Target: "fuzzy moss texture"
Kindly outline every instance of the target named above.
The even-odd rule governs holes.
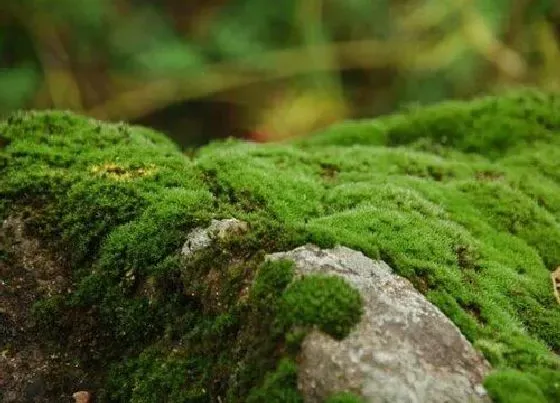
[[[121,402],[242,402],[302,402],[296,387],[298,346],[309,327],[317,327],[337,338],[343,338],[360,318],[360,298],[345,282],[316,276],[292,282],[294,270],[289,262],[263,263],[264,253],[290,249],[310,241],[324,248],[338,244],[360,250],[373,259],[382,258],[440,308],[491,363],[495,370],[484,383],[495,402],[560,402],[560,309],[551,289],[550,272],[560,264],[560,96],[525,90],[506,95],[413,109],[375,120],[341,124],[312,137],[285,144],[257,145],[239,141],[216,142],[186,157],[162,135],[143,128],[98,122],[63,112],[16,113],[0,124],[0,218],[23,213],[28,226],[69,262],[73,284],[72,293],[42,298],[32,307],[47,342],[75,338],[75,329],[95,335],[84,363],[98,379],[100,401]],[[249,233],[222,241],[185,263],[178,256],[189,229],[209,224],[210,219],[233,217],[249,222]],[[359,402],[353,394],[341,393],[331,397],[330,402]]]

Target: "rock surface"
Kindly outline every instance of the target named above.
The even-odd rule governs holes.
[[[349,390],[362,396],[369,402],[480,402],[489,401],[481,384],[485,375],[489,370],[489,365],[445,315],[414,288],[409,281],[391,273],[390,267],[382,261],[373,261],[361,253],[345,247],[323,250],[313,246],[304,246],[291,251],[271,254],[268,259],[290,259],[295,261],[297,275],[323,274],[341,276],[360,291],[364,301],[364,314],[358,327],[346,338],[339,342],[318,331],[311,332],[303,342],[298,383],[306,402],[321,402],[334,392]]]
[[[233,218],[229,219],[217,220],[213,219],[209,227],[205,228],[196,228],[190,232],[182,248],[181,253],[183,257],[188,258],[198,251],[202,250],[210,246],[213,241],[219,239],[223,239],[229,235],[241,234],[247,231],[248,227],[247,223]]]

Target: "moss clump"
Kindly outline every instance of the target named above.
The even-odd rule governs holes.
[[[239,338],[239,342],[245,354],[236,361],[237,369],[234,373],[228,396],[228,401],[244,401],[240,397],[249,394],[249,401],[263,401],[263,396],[272,396],[273,401],[303,401],[296,387],[297,369],[296,365],[293,361],[300,345],[289,344],[287,329],[277,320],[279,313],[280,302],[286,289],[293,280],[294,272],[294,263],[287,260],[266,261],[259,267],[251,288],[246,309],[247,313],[242,320],[246,325]]]
[[[484,385],[493,401],[497,403],[543,403],[547,401],[540,388],[534,382],[531,377],[518,371],[508,370],[494,373],[488,376],[485,381]]]
[[[149,130],[120,124],[107,124],[61,112],[16,113],[0,124],[0,218],[15,214],[25,217],[27,230],[38,236],[67,264],[71,292],[46,297],[36,307],[38,334],[48,336],[47,328],[56,331],[56,344],[74,346],[76,351],[89,351],[81,361],[99,377],[99,389],[107,389],[105,401],[122,401],[135,393],[129,379],[147,380],[136,389],[146,396],[174,396],[204,390],[205,398],[232,402],[245,401],[252,388],[273,387],[290,372],[278,362],[293,357],[306,330],[314,326],[338,338],[343,337],[360,317],[357,293],[339,280],[312,276],[292,282],[293,267],[286,262],[262,263],[264,254],[312,242],[324,247],[342,244],[388,262],[397,273],[405,277],[449,316],[504,376],[489,377],[489,388],[499,395],[516,378],[530,381],[528,388],[549,402],[558,401],[557,374],[560,370],[560,310],[552,293],[550,274],[560,263],[560,111],[560,96],[527,90],[505,95],[410,110],[375,120],[342,124],[307,139],[285,144],[258,145],[235,141],[217,142],[187,158],[165,137]],[[178,253],[190,229],[230,216],[249,222],[249,233],[224,241],[185,263]],[[190,389],[164,376],[149,360],[191,373],[194,387]],[[106,368],[125,375],[107,377]],[[149,375],[165,386],[159,392]],[[82,335],[90,335],[86,346]]]
[[[207,402],[207,392],[200,383],[200,363],[175,351],[165,351],[155,348],[144,350],[136,359],[123,363],[117,367],[113,367],[107,379],[106,390],[98,397],[102,400],[136,403],[145,403],[167,401],[197,403]]]
[[[491,96],[478,99],[474,102],[456,101],[443,102],[430,107],[415,107],[401,113],[373,121],[355,122],[332,127],[323,135],[301,141],[307,145],[341,145],[350,146],[358,144],[396,147],[410,144],[415,148],[437,153],[455,151],[480,154],[492,158],[498,158],[505,153],[520,150],[535,143],[555,140],[554,132],[560,130],[560,118],[557,113],[560,106],[560,98],[555,94],[546,94],[529,89],[512,93],[499,97]]]
[[[303,398],[297,390],[297,365],[291,360],[285,359],[279,362],[277,369],[266,376],[264,382],[260,387],[252,389],[247,399],[247,403],[258,403],[262,402],[281,403],[303,403]]]
[[[264,306],[276,306],[278,303],[278,298],[280,294],[292,281],[294,274],[294,263],[288,260],[281,260],[274,262],[268,261],[263,264],[259,270],[258,274],[251,288],[251,300]]]
[[[359,292],[339,277],[319,275],[312,275],[297,280],[286,289],[280,302],[278,317],[280,322],[288,328],[295,327],[315,327],[337,339],[343,339],[359,321],[362,311],[362,302]]]

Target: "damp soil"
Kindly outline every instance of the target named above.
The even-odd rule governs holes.
[[[90,389],[94,385],[87,369],[83,367],[78,358],[78,352],[69,347],[69,340],[65,338],[57,343],[44,335],[44,329],[40,330],[32,312],[34,304],[40,299],[55,295],[62,295],[69,292],[69,268],[64,259],[44,246],[42,242],[30,232],[26,225],[26,221],[21,215],[3,220],[0,229],[0,403],[31,402],[74,402],[73,392]]]

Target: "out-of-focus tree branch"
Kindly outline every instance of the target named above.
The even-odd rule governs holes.
[[[269,4],[251,0],[162,0],[158,2],[123,0],[114,1],[90,0],[77,7],[73,0],[0,2],[0,114],[16,108],[59,108],[76,110],[104,119],[138,120],[200,101],[237,106],[252,110],[244,114],[225,112],[238,117],[240,127],[258,127],[266,132],[266,122],[273,122],[279,132],[298,126],[298,132],[314,131],[324,121],[313,115],[329,114],[338,118],[366,116],[393,109],[407,102],[429,102],[442,98],[465,97],[506,85],[533,85],[558,88],[560,28],[559,6],[552,0],[504,2],[486,2],[467,0],[352,1],[326,0],[279,1],[272,10]],[[280,127],[284,119],[275,117],[274,113],[291,116],[297,124]],[[297,105],[303,116],[309,117],[309,127],[305,128],[304,119],[289,108],[289,104]],[[189,120],[208,118],[200,111]]]

